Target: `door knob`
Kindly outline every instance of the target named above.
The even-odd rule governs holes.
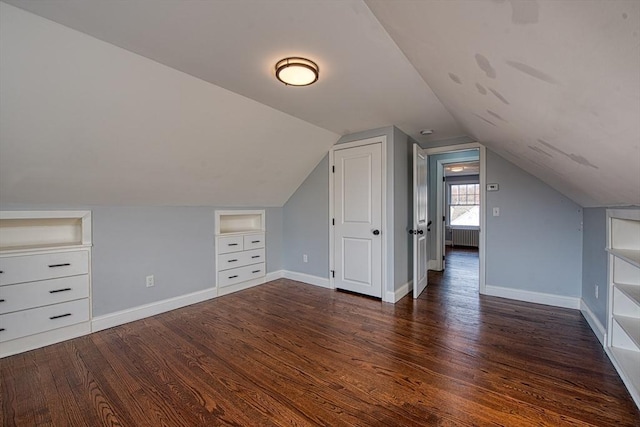
[[[380,231],[376,229],[374,231],[373,229],[373,234],[377,236],[378,235],[380,234]]]
[[[411,229],[407,231],[409,232],[408,233],[412,235],[415,233],[415,230]]]
[[[424,231],[421,229],[416,232],[419,234],[424,234]]]

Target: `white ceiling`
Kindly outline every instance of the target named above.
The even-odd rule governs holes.
[[[640,203],[640,2],[632,0],[593,1],[553,0],[431,0],[259,1],[58,0],[54,1],[5,0],[14,5],[210,83],[217,95],[219,86],[307,122],[328,132],[310,153],[299,152],[296,158],[310,171],[327,139],[326,135],[338,135],[394,124],[425,146],[442,139],[476,139],[585,206],[631,204]],[[273,66],[278,59],[290,55],[308,56],[320,65],[320,82],[307,88],[285,87],[274,79]],[[268,124],[264,111],[258,107],[234,120],[220,120],[208,130],[249,140],[241,151],[236,140],[211,150],[242,154],[255,148],[254,134],[242,133],[242,123]],[[273,138],[305,140],[305,126],[278,116],[278,133],[267,132],[261,139],[267,150],[283,148]],[[301,170],[291,175],[293,189],[267,191],[268,205],[280,205],[303,179]],[[210,184],[214,177],[204,169],[198,176],[185,176],[174,170],[183,186]],[[243,204],[225,195],[220,200],[247,205],[249,191],[240,191]],[[213,202],[199,193],[191,195],[189,204]],[[171,152],[155,144],[158,159],[171,158]],[[169,205],[179,199],[168,194],[155,196]],[[433,128],[436,132],[428,138],[418,135],[421,128]],[[227,100],[239,108],[242,103],[230,93]],[[198,157],[214,164],[209,150]],[[162,170],[162,163],[150,161],[152,170]],[[192,149],[198,149],[197,137],[191,141]],[[283,169],[274,158],[270,166]]]
[[[460,137],[464,133],[363,2],[359,0],[324,1],[310,0],[168,1],[146,0],[111,1],[103,0],[64,0],[46,1],[8,0],[9,3],[257,101],[341,135],[390,125],[394,125],[422,141]],[[275,63],[286,56],[303,56],[313,60],[320,66],[320,80],[312,86],[303,88],[287,87],[275,79]],[[429,137],[419,137],[419,129],[435,128],[436,133]]]
[[[640,204],[640,5],[640,1],[561,0],[427,1],[395,0],[367,0],[367,4],[445,106],[470,135],[584,206]]]

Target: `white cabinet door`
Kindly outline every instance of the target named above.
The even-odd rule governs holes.
[[[382,220],[382,143],[334,150],[334,214],[335,218],[334,235],[334,264],[335,274],[334,283],[337,288],[377,297],[382,297],[382,241],[383,235]]]
[[[427,209],[428,195],[427,176],[428,178],[428,157],[418,145],[414,143],[413,154],[413,188],[414,194],[413,247],[413,297],[417,298],[427,286],[428,272],[428,241],[427,237],[428,219]]]

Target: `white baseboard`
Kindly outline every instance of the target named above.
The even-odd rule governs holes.
[[[95,332],[155,315],[200,302],[217,297],[217,288],[210,288],[204,290],[159,301],[104,315],[92,318],[92,331]]]
[[[388,291],[386,292],[385,297],[383,301],[395,304],[396,303],[405,296],[412,290],[413,285],[413,281],[411,280],[404,284],[399,288],[394,291],[396,292]]]
[[[545,293],[514,289],[496,286],[486,285],[484,294],[487,295],[522,301],[535,303],[559,307],[576,309],[580,308],[580,297],[571,297]]]
[[[265,277],[265,281],[267,282],[279,279],[284,277],[285,270],[278,270],[276,271],[267,273]]]
[[[266,276],[258,278],[231,285],[219,288],[217,296],[222,296],[226,295],[243,290],[256,286],[266,283]]]
[[[329,279],[317,276],[296,272],[284,270],[281,272],[283,273],[282,277],[289,279],[321,287],[332,289],[332,287]]]
[[[605,346],[605,336],[606,332],[604,327],[602,324],[597,318],[582,298],[580,301],[580,310],[585,319],[600,342],[603,347]]]

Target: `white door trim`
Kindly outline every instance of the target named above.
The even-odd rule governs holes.
[[[387,174],[387,139],[386,135],[379,136],[346,143],[334,145],[329,151],[329,170],[328,168],[329,183],[329,285],[330,289],[335,289],[335,283],[332,271],[334,271],[334,230],[331,219],[335,218],[334,209],[334,185],[333,172],[335,164],[334,161],[334,155],[335,151],[379,143],[381,144],[382,166],[382,196],[381,217],[382,227],[381,231],[382,237],[382,300],[386,302],[396,302],[392,300],[388,300],[388,282],[387,278],[388,266],[388,242],[387,233],[392,233],[393,224],[387,224],[387,189],[388,185]]]
[[[467,143],[457,145],[429,148],[425,149],[426,155],[433,155],[451,152],[468,150],[473,149],[479,149],[479,155],[480,169],[479,180],[481,197],[480,204],[480,222],[479,245],[479,294],[486,294],[486,147],[479,143]]]

